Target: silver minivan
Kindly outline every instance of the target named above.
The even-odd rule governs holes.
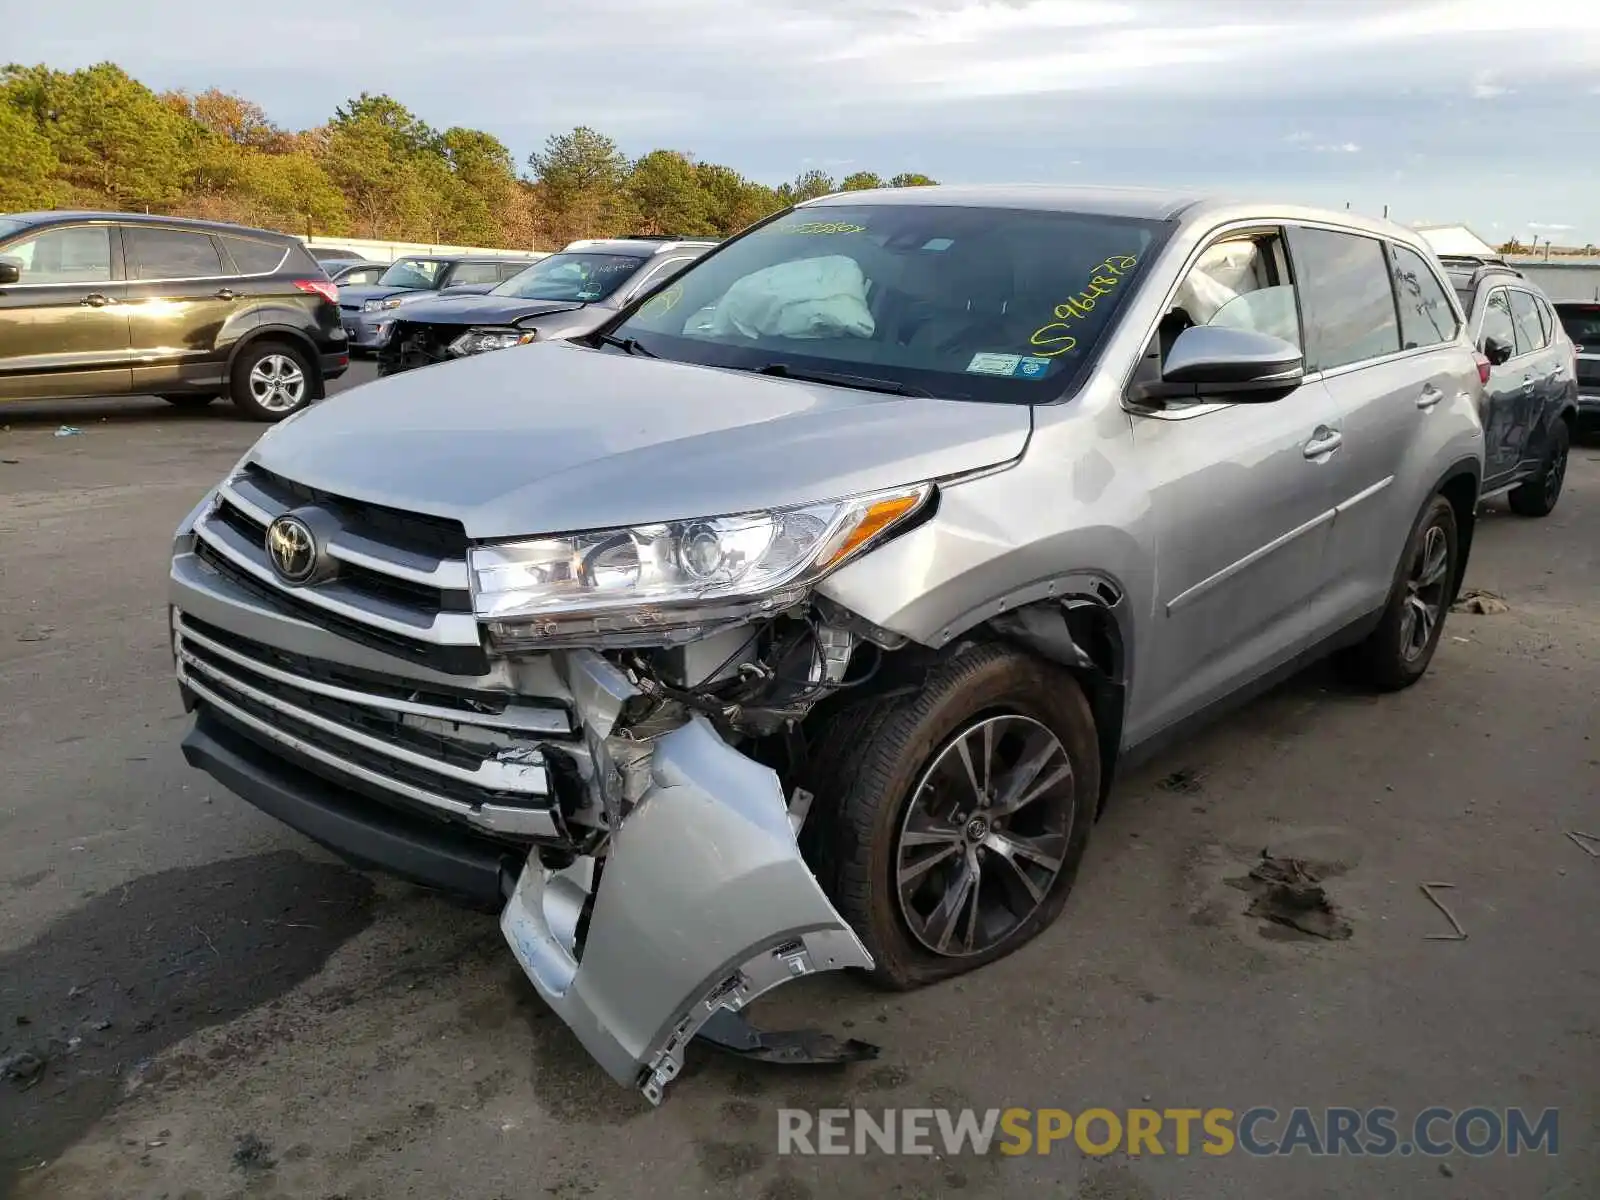
[[[249,801],[344,855],[489,906],[530,980],[608,1073],[658,1101],[695,1036],[771,1050],[739,1014],[765,990],[814,972],[854,967],[897,989],[955,976],[1020,948],[1060,914],[1115,771],[1315,657],[1331,653],[1377,689],[1408,687],[1426,671],[1467,561],[1485,454],[1478,405],[1487,371],[1434,257],[1409,230],[1340,213],[1126,190],[930,187],[833,195],[781,213],[723,244],[580,343],[534,344],[380,381],[330,399],[272,428],[180,526],[171,567],[173,647],[191,728],[184,755]]]

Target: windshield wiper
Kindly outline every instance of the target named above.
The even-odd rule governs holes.
[[[627,354],[655,358],[660,357],[647,349],[634,338],[620,338],[608,333],[598,333],[593,336],[598,343],[610,345],[622,350]]]
[[[754,373],[800,381],[814,382],[911,397],[930,398],[932,393],[891,379],[819,370],[795,369],[783,363],[771,363],[756,370]]]

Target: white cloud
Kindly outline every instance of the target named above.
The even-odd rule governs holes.
[[[1553,232],[1565,232],[1570,231],[1575,227],[1570,224],[1560,223],[1528,222],[1528,229]]]
[[[1319,144],[1313,147],[1316,152],[1323,153],[1344,153],[1349,154],[1358,153],[1362,147],[1352,141],[1334,144]]]

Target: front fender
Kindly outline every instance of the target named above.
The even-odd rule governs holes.
[[[826,897],[800,855],[777,775],[728,746],[701,716],[655,742],[649,788],[613,836],[601,870],[592,858],[556,872],[530,858],[502,915],[500,928],[533,985],[613,1080],[637,1085],[653,1104],[682,1067],[684,1048],[705,1022],[722,1009],[736,1010],[785,981],[823,970],[873,967],[871,956]],[[587,929],[580,938],[581,914],[593,900]]]

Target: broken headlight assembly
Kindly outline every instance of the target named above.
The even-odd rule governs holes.
[[[508,348],[533,342],[537,336],[534,332],[511,328],[474,327],[448,344],[447,350],[452,356],[461,357]]]
[[[933,489],[929,483],[832,501],[764,511],[545,537],[474,547],[469,555],[474,612],[502,648],[537,648],[598,637],[662,644],[713,626],[780,612],[801,600],[818,579],[875,545],[922,510]]]

